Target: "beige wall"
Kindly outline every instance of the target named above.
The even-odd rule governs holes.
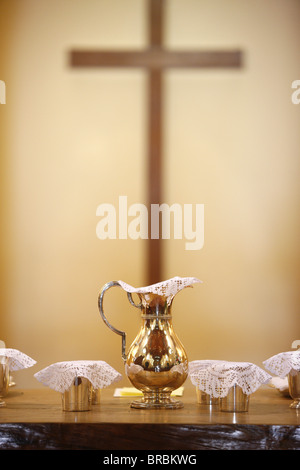
[[[38,387],[32,373],[53,362],[74,359],[103,359],[124,374],[120,338],[108,330],[101,320],[97,308],[97,298],[101,285],[118,278],[137,286],[145,283],[145,243],[140,240],[99,240],[96,236],[96,207],[104,201],[117,205],[119,195],[127,195],[129,204],[146,202],[145,170],[146,77],[142,71],[73,71],[67,65],[67,51],[73,47],[140,48],[146,45],[145,2],[140,0],[2,0],[0,77],[7,84],[7,104],[0,108],[1,140],[2,236],[3,260],[1,266],[2,291],[0,329],[8,347],[20,349],[39,361],[33,369],[15,373],[18,386]],[[233,71],[171,71],[165,75],[165,135],[164,202],[205,204],[205,245],[200,251],[185,251],[185,240],[164,240],[164,279],[175,275],[200,277],[204,284],[180,293],[173,306],[175,328],[186,348],[190,359],[217,358],[252,361],[260,364],[268,356],[289,348],[293,339],[300,339],[299,323],[299,148],[300,108],[291,103],[291,82],[300,78],[299,18],[300,3],[292,0],[234,1],[173,0],[168,2],[165,43],[169,48],[239,47],[245,52],[244,68]],[[107,294],[106,311],[113,325],[128,332],[128,342],[134,339],[139,327],[138,313],[129,306],[125,293],[116,289]]]
[[[184,293],[192,310],[192,296],[197,298],[189,330],[186,326],[187,317],[178,321],[178,329],[182,330],[185,343],[189,344],[192,331],[193,342],[190,346],[190,359],[206,356],[215,358],[224,357],[233,360],[249,360],[260,363],[265,358],[280,351],[289,349],[293,338],[300,336],[299,305],[299,220],[300,108],[291,103],[291,82],[300,75],[300,35],[296,18],[300,10],[300,3],[295,1],[256,1],[252,2],[228,1],[201,2],[196,0],[189,3],[194,12],[190,16],[180,0],[171,3],[168,43],[175,47],[215,46],[238,47],[244,51],[245,63],[242,71],[171,72],[167,79],[168,112],[167,116],[166,169],[167,174],[166,191],[168,201],[201,202],[205,203],[205,244],[203,250],[194,253],[183,251],[181,242],[171,241],[165,244],[167,275],[178,270],[182,273],[197,272],[204,282],[200,293]],[[185,307],[183,295],[178,301],[178,309]]]

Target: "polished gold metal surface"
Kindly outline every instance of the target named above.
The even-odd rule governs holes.
[[[125,333],[118,330],[110,325],[104,315],[102,301],[105,289],[119,284],[115,281],[104,286],[101,293],[99,306],[102,317],[106,324],[116,333],[122,335],[122,354],[125,364],[125,371],[132,385],[143,392],[143,399],[132,401],[131,406],[135,408],[145,408],[150,409],[165,408],[174,409],[183,407],[183,403],[170,397],[171,392],[182,386],[188,375],[188,359],[184,348],[174,331],[172,321],[171,307],[173,298],[158,295],[151,293],[139,294],[140,304],[135,304],[130,293],[128,296],[130,303],[141,310],[141,328],[127,355],[125,351]]]
[[[92,384],[87,378],[83,377],[76,377],[73,383],[69,389],[62,394],[62,405],[63,411],[87,411],[91,410],[92,404]]]
[[[249,405],[249,396],[243,392],[242,388],[235,384],[230,388],[228,393],[226,397],[220,399],[220,411],[229,412],[247,412]]]
[[[171,313],[171,305],[168,305],[167,298],[153,294],[146,294],[140,295],[142,316],[142,324],[140,332],[131,346],[126,362],[126,372],[129,379],[136,388],[142,391],[144,395],[143,399],[134,401],[131,405],[132,407],[153,408],[178,408],[183,406],[181,402],[170,398],[171,392],[181,386],[187,378],[188,370],[188,361],[186,353],[182,345],[173,329]]]
[[[0,407],[2,407],[6,405],[5,401],[1,399],[7,395],[9,386],[9,367],[7,362],[7,358],[2,357],[1,360],[0,367]]]
[[[296,409],[300,408],[300,371],[299,371],[292,369],[288,375],[289,393],[291,397],[295,400],[291,403],[290,408],[294,408]]]
[[[101,389],[95,389],[93,386],[92,391],[92,405],[95,405],[100,404],[101,398]]]
[[[219,398],[216,398],[204,392],[197,387],[196,386],[197,403],[203,405],[219,405]]]

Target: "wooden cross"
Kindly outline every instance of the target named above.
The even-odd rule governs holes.
[[[149,47],[145,50],[118,51],[104,50],[72,50],[70,56],[71,67],[121,67],[126,68],[137,67],[147,69],[149,77],[149,90],[148,105],[149,109],[148,126],[148,200],[149,214],[151,204],[160,204],[162,200],[162,119],[162,77],[164,69],[169,68],[229,68],[240,67],[242,55],[239,50],[225,51],[174,51],[166,50],[163,46],[163,7],[166,0],[149,0]],[[148,248],[148,285],[162,280],[161,251],[160,239],[149,239]]]

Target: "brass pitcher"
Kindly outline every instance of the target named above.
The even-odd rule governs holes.
[[[135,408],[158,409],[162,408],[177,409],[183,406],[182,402],[173,399],[170,394],[184,383],[188,374],[188,358],[184,348],[173,329],[171,309],[173,299],[178,291],[192,284],[201,281],[195,278],[182,278],[176,277],[164,282],[141,288],[136,289],[121,281],[113,281],[105,284],[100,293],[98,301],[101,317],[109,328],[116,333],[122,336],[122,357],[125,363],[125,371],[131,383],[139,390],[143,391],[143,399],[132,401],[131,406]],[[130,303],[141,311],[142,326],[132,345],[126,355],[126,333],[115,328],[110,324],[104,314],[103,307],[103,296],[108,289],[117,285],[126,291]],[[132,297],[133,292],[138,295],[140,301],[137,305]]]

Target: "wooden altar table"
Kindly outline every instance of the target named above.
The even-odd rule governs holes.
[[[27,450],[150,450],[249,450],[273,450],[300,449],[300,411],[289,408],[290,399],[281,396],[277,390],[265,386],[251,395],[249,411],[245,413],[232,413],[220,412],[217,407],[211,407],[197,404],[195,389],[186,387],[183,397],[177,398],[184,402],[184,408],[176,410],[153,411],[129,408],[132,397],[113,398],[113,387],[101,391],[101,403],[93,406],[92,411],[82,412],[62,412],[61,395],[47,388],[31,390],[11,389],[5,399],[7,406],[0,409],[0,450],[10,449]]]

